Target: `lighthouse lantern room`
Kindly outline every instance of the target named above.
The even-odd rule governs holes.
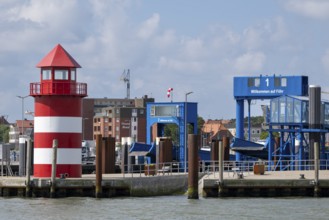
[[[87,83],[77,83],[77,68],[82,68],[67,51],[59,44],[51,51],[38,63],[37,67],[41,68],[40,78],[40,82],[30,83],[30,95],[35,98],[34,149],[34,177],[51,177],[52,155],[52,143],[54,139],[58,140],[56,175],[58,177],[62,174],[69,177],[81,177],[81,153],[82,131],[82,98],[87,96]]]

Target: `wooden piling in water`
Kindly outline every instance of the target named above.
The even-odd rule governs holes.
[[[223,191],[223,180],[224,164],[224,147],[222,142],[219,142],[218,154],[219,162],[219,172],[218,189],[218,195],[221,196]]]
[[[320,143],[316,142],[314,144],[314,196],[316,196],[316,197],[320,195],[319,180],[319,144]]]
[[[188,199],[199,199],[198,188],[198,173],[199,169],[198,158],[198,144],[197,146],[198,140],[198,135],[190,134],[188,136]]]
[[[26,197],[30,197],[31,196],[31,192],[30,188],[31,184],[31,167],[32,145],[31,139],[28,139],[27,144],[27,155],[26,162],[27,160],[26,171],[26,186],[25,195]]]
[[[95,193],[95,197],[97,198],[101,198],[102,196],[102,135],[97,135],[96,138],[96,158],[95,165],[96,170]]]
[[[52,165],[51,179],[50,196],[51,198],[55,198],[56,194],[56,173],[57,157],[57,153],[58,141],[59,140],[55,139],[53,141],[53,146]]]
[[[219,156],[218,151],[219,141],[217,140],[213,140],[211,144],[211,153],[210,158],[212,162],[213,160],[211,167],[213,170],[211,171],[215,172],[218,159],[218,154]]]

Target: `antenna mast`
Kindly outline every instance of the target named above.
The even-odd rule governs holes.
[[[130,99],[130,71],[128,68],[127,71],[125,69],[121,76],[120,80],[124,81],[124,84],[125,82],[127,87],[126,90],[126,99]]]

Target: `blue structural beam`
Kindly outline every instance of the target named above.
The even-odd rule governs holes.
[[[244,139],[244,101],[243,99],[241,100],[236,100],[236,137],[242,139]],[[236,153],[236,161],[240,161],[241,159],[241,154],[237,152]]]
[[[164,135],[163,130],[165,124],[176,124],[179,129],[179,153],[178,158],[180,165],[181,170],[183,169],[187,160],[185,157],[185,145],[186,141],[185,139],[186,135],[185,130],[185,126],[190,123],[193,127],[193,133],[197,135],[197,121],[198,117],[197,110],[197,103],[187,102],[170,102],[168,103],[147,103],[147,117],[146,115],[147,123],[146,127],[147,139],[147,144],[151,144],[152,141],[156,141],[153,138]],[[152,134],[152,126],[157,123],[157,128],[156,135]]]
[[[250,119],[250,104],[251,100],[257,100],[271,99],[285,95],[302,96],[308,96],[308,76],[295,76],[259,75],[261,76],[239,77],[234,77],[234,97],[236,100],[236,137],[240,138],[244,138],[244,100],[248,100],[248,116]],[[272,141],[270,141],[268,155],[269,163],[272,159],[273,149]],[[243,157],[239,154],[236,154],[236,160],[240,161]],[[250,133],[250,122],[248,126]]]

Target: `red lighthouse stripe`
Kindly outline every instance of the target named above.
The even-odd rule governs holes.
[[[82,115],[81,106],[82,105],[81,98],[72,98],[72,96],[37,96],[39,97],[35,97],[35,116],[69,116],[78,117]]]
[[[61,173],[62,174],[68,174],[67,178],[68,177],[81,177],[82,169],[81,164],[71,165],[73,164],[62,164],[56,166],[56,176],[59,177]],[[34,164],[34,176],[39,177],[50,177],[52,166],[51,164]]]
[[[81,148],[82,138],[82,134],[80,133],[35,133],[34,136],[35,141],[34,142],[34,148],[52,148],[52,143],[54,139],[58,139],[58,148]]]

